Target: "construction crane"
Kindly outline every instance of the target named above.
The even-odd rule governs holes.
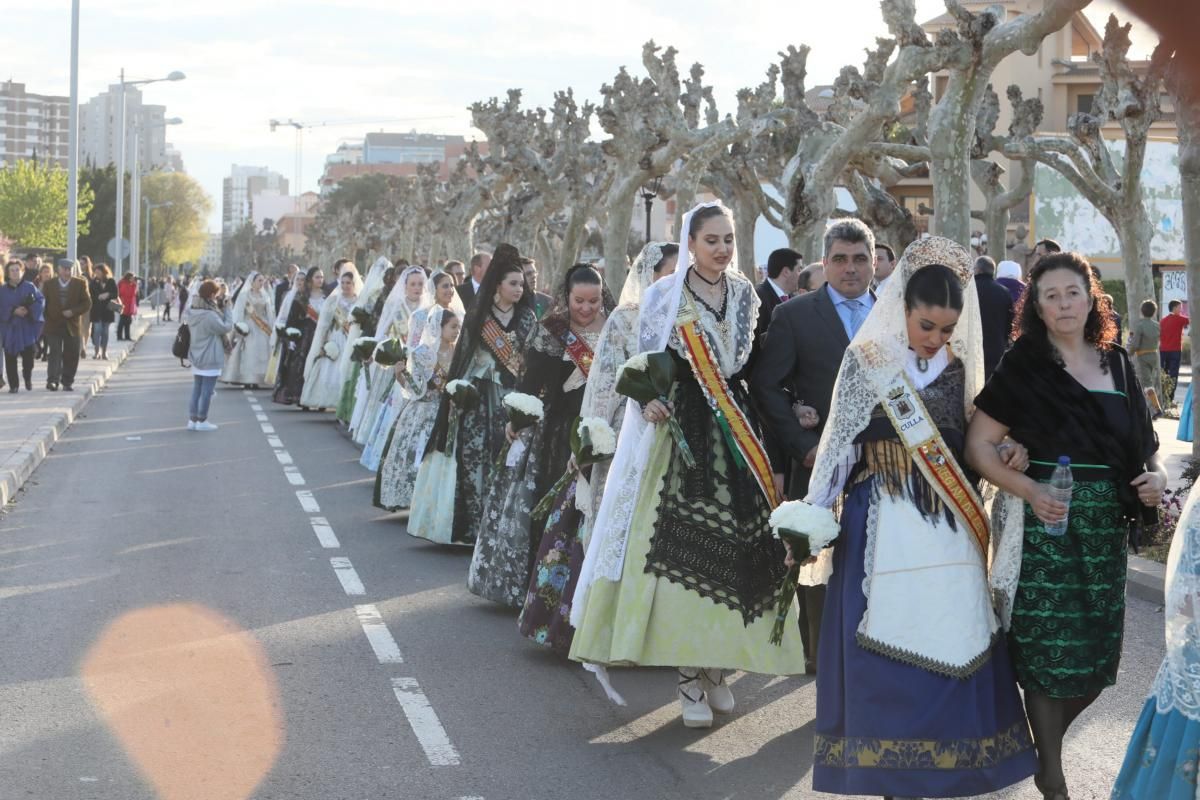
[[[275,132],[279,127],[291,127],[295,129],[295,162],[294,166],[296,207],[296,212],[300,213],[300,197],[302,193],[303,135],[305,129],[362,125],[360,126],[452,119],[452,116],[437,116],[433,117],[380,119],[376,120],[340,120],[305,123],[289,118],[285,121],[274,119],[269,119],[269,125],[271,132]]]

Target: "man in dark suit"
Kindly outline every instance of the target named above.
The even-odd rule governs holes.
[[[527,286],[533,294],[535,312],[538,319],[543,318],[553,305],[553,298],[548,294],[538,291],[538,269],[535,259],[528,257],[521,257],[520,261]]]
[[[833,389],[846,348],[875,303],[869,290],[874,278],[875,244],[871,230],[857,219],[834,220],[825,233],[823,266],[827,283],[822,287],[789,300],[777,308],[768,327],[766,341],[751,378],[752,392],[770,438],[774,439],[792,461],[788,497],[799,499],[805,497],[822,430],[829,415]],[[815,673],[824,595],[824,587],[803,587],[799,595],[802,633],[809,674]],[[821,422],[812,430],[802,427],[793,410],[793,402],[800,402],[817,410]]]
[[[800,273],[804,266],[802,255],[791,249],[781,248],[772,252],[768,258],[767,267],[767,277],[756,289],[760,302],[759,314],[755,331],[754,349],[758,350],[762,337],[766,332],[776,306],[790,298],[797,292]]]
[[[466,311],[470,311],[474,304],[478,290],[491,261],[491,254],[483,252],[474,254],[470,260],[470,277],[456,288]]]
[[[979,302],[982,333],[985,376],[989,380],[1009,344],[1013,325],[1014,309],[1010,292],[995,280],[995,262],[988,255],[976,259],[974,281]]]
[[[299,271],[299,266],[293,263],[288,265],[287,269],[286,278],[280,281],[275,287],[275,313],[279,313],[284,297],[294,284],[295,278]]]
[[[73,260],[64,258],[57,261],[56,277],[42,285],[45,303],[43,335],[46,341],[48,350],[47,389],[56,392],[60,387],[66,391],[72,391],[83,340],[83,318],[90,310],[92,303],[87,281],[80,277],[72,276],[76,266]]]

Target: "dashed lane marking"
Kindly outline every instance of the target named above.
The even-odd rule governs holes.
[[[380,664],[398,664],[403,663],[402,655],[398,646],[383,620],[381,615],[376,606],[372,604],[356,606],[356,614],[366,636]]]
[[[393,691],[429,761],[432,766],[458,766],[461,762],[458,752],[450,741],[443,726],[415,678],[403,677],[392,679]]]
[[[366,594],[365,588],[349,559],[344,557],[332,557],[330,562],[338,579],[347,595],[354,596],[361,596]]]
[[[296,495],[303,509],[306,513],[313,514],[320,513],[320,506],[314,498],[311,491],[305,490],[297,490]]]
[[[280,464],[285,466],[293,464],[293,459],[289,452],[285,450],[275,450],[275,455]]]
[[[324,517],[310,517],[310,523],[322,547],[329,549],[339,549],[341,545],[335,534],[333,529]]]
[[[268,418],[265,413],[257,412],[255,415],[257,421],[262,422],[267,422]]]
[[[275,434],[275,430],[272,424],[266,423],[261,423],[260,426],[264,434]]]
[[[297,467],[293,466],[285,466],[284,469],[285,476],[292,485],[305,485],[305,480]]]
[[[277,436],[267,436],[267,440],[269,445],[274,448],[283,448],[284,446],[281,439]]]

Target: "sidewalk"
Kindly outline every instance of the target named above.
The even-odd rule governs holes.
[[[144,305],[132,325],[132,341],[117,342],[114,337],[115,323],[110,332],[108,359],[104,361],[91,359],[92,348],[88,347],[88,358],[80,360],[73,392],[51,392],[46,390],[46,363],[41,361],[35,362],[32,391],[26,391],[24,387],[15,395],[9,393],[7,387],[0,390],[0,505],[5,505],[11,501],[66,429],[70,426],[93,396],[105,386],[110,376],[129,355],[146,331],[157,323],[154,310]]]
[[[1161,605],[1164,601],[1165,579],[1165,565],[1161,563],[1130,554],[1128,573],[1128,593],[1143,600]],[[1154,426],[1159,438],[1160,454],[1163,458],[1168,475],[1168,487],[1174,489],[1178,484],[1178,479],[1185,467],[1185,460],[1192,456],[1192,443],[1177,440],[1179,421],[1165,418],[1155,422]],[[1191,368],[1185,364],[1181,369],[1175,398],[1176,404],[1182,404],[1192,379]]]

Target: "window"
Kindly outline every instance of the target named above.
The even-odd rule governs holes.
[[[1079,94],[1076,98],[1076,113],[1091,114],[1094,106],[1095,98],[1095,94],[1089,93],[1087,94]]]

